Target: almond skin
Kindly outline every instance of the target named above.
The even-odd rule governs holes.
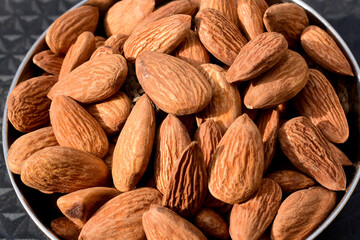
[[[101,101],[111,96],[118,91],[123,84],[126,78],[128,70],[126,60],[121,55],[115,54],[113,55],[105,55],[94,59],[85,63],[78,67],[70,73],[66,75],[63,79],[53,86],[48,95],[49,99],[53,99],[59,95],[63,95],[68,96],[82,103],[91,103]]]
[[[50,225],[51,226],[51,230],[58,236],[65,240],[77,240],[80,233],[80,231],[75,224],[65,217],[60,217],[53,220]]]
[[[195,215],[194,220],[194,224],[204,233],[209,236],[225,240],[229,238],[229,231],[227,223],[224,220],[221,216],[213,210],[205,208],[203,208]]]
[[[51,50],[45,50],[34,55],[33,59],[33,63],[42,69],[46,72],[51,73],[49,74],[59,75],[59,74],[64,58],[60,56],[55,55]]]
[[[53,132],[52,127],[45,127],[26,134],[22,136],[15,140],[15,142],[11,145],[7,155],[7,164],[9,168],[13,173],[17,174],[21,174],[21,169],[24,163],[31,155],[40,150],[47,147],[53,146],[57,146],[58,143]]]
[[[15,129],[21,132],[29,132],[35,130],[49,122],[49,108],[52,101],[46,97],[49,91],[57,81],[57,77],[50,75],[48,76],[43,76],[32,78],[18,84],[12,91],[9,96],[7,103],[8,112],[7,112],[9,121],[11,122]]]
[[[248,40],[250,40],[254,38],[264,32],[263,18],[263,14],[260,8],[256,2],[256,0],[238,0],[237,7],[237,11],[240,22],[240,26]]]
[[[206,78],[212,87],[212,91],[213,95],[211,100],[208,106],[196,115],[198,126],[205,121],[211,119],[215,121],[223,129],[224,133],[226,130],[232,123],[237,117],[241,115],[241,98],[238,90],[236,86],[229,84],[226,80],[226,71],[222,68],[214,64],[205,64],[200,66],[200,71]]]
[[[174,212],[167,208],[157,205],[152,205],[149,211],[145,212],[142,217],[142,221],[146,236],[147,240],[157,240],[176,239],[199,240],[205,240],[207,239],[199,229],[194,226],[194,225],[178,215]]]
[[[268,108],[276,106],[292,98],[304,88],[309,78],[309,70],[306,62],[301,55],[291,50],[287,50],[283,58],[272,68],[270,70],[251,81],[250,85],[245,94],[244,101],[245,106],[250,109],[259,108]]]
[[[227,72],[226,78],[229,83],[245,81],[255,78],[267,71],[280,61],[285,54],[288,47],[287,41],[282,35],[278,33],[273,32],[271,33],[262,33],[255,37],[244,46]]]
[[[93,53],[90,58],[90,60],[94,60],[92,59],[99,57],[106,55],[120,54],[120,52],[112,47],[103,45],[103,46],[98,47]]]
[[[316,26],[309,26],[302,32],[301,37],[301,44],[308,56],[318,64],[327,70],[334,73],[342,75],[355,76],[350,65],[346,58],[331,36],[322,29]]]
[[[188,33],[190,29],[191,25],[191,16],[182,14],[178,14],[165,18],[161,19],[146,26],[131,35],[126,41],[124,45],[124,54],[128,61],[134,61],[141,52],[148,51],[155,51],[165,53],[171,53],[184,39]]]
[[[200,40],[207,50],[211,53],[218,59],[222,62],[229,66],[233,63],[241,49],[245,45],[247,41],[245,37],[241,33],[239,29],[231,22],[219,11],[215,9],[208,8],[203,10],[199,11],[195,18],[196,27]]]
[[[340,163],[334,160],[329,146],[325,138],[318,128],[316,128],[306,117],[296,117],[286,122],[279,130],[279,139],[282,151],[290,160],[296,168],[313,178],[319,183],[330,190],[336,191],[345,190],[346,188],[346,177],[343,169]]]
[[[123,47],[125,42],[128,38],[128,36],[127,35],[123,35],[119,34],[117,35],[113,35],[107,39],[104,43],[104,46],[108,46],[113,48],[118,51],[119,51],[120,54],[123,54]]]
[[[249,118],[246,114],[244,114],[237,118],[229,128],[219,143],[210,162],[208,171],[209,175],[209,190],[212,196],[226,203],[233,204],[243,202],[250,198],[258,189],[260,187],[264,166],[264,153],[261,135],[255,124]]]
[[[342,166],[350,166],[354,164],[350,161],[350,160],[340,149],[330,142],[328,142],[330,148],[332,152],[333,158],[334,160],[339,162]]]
[[[308,177],[301,173],[291,170],[278,170],[280,171],[273,172],[267,175],[266,177],[271,179],[278,183],[280,186],[283,192],[290,193],[303,189],[305,189],[315,185],[316,184],[314,180]]]
[[[88,31],[93,33],[97,26],[99,17],[99,13],[98,8],[91,6],[85,5],[65,13],[54,21],[47,32],[45,39],[47,44],[52,51],[57,55],[65,55],[71,46],[76,40],[81,33]]]
[[[267,4],[266,0],[254,0],[254,3],[257,4],[261,12],[262,17],[263,16],[265,12],[269,7],[268,2]]]
[[[210,102],[212,95],[211,86],[205,77],[194,67],[182,60],[162,53],[154,52],[145,52],[140,54],[136,61],[136,74],[140,84],[146,93],[157,106],[165,112],[177,115],[186,115],[198,112],[205,108]]]
[[[123,128],[117,141],[113,156],[112,173],[114,184],[118,190],[123,192],[132,190],[136,185],[146,170],[152,150],[155,133],[155,113],[149,98],[145,93],[136,104],[132,110]]]
[[[109,172],[104,162],[100,159],[86,152],[72,148],[59,146],[55,146],[42,149],[30,156],[23,166],[21,172],[21,179],[24,184],[28,186],[44,192],[53,192],[68,193],[91,187],[108,185],[109,179]]]
[[[298,112],[302,115],[310,119],[313,124],[318,127],[327,139],[335,143],[343,143],[349,138],[349,128],[346,116],[335,91],[331,84],[323,74],[319,71],[314,69],[310,69],[310,76],[308,81],[303,90],[295,97],[295,105]]]
[[[271,239],[277,240],[280,239],[304,239],[314,230],[318,227],[333,209],[336,203],[336,193],[328,190],[322,187],[314,187],[312,188],[298,191],[292,194],[283,201],[280,207],[271,229]]]
[[[168,115],[161,124],[157,136],[157,143],[155,157],[155,169],[154,174],[157,188],[160,192],[164,194],[167,188],[169,180],[173,167],[185,148],[192,142],[187,131],[185,127],[178,118],[171,114]]]
[[[151,204],[161,204],[161,194],[156,189],[150,188],[140,188],[129,192],[123,193],[112,199],[103,205],[89,220],[83,227],[78,240],[103,239],[109,239],[130,240],[128,239],[141,240],[146,239],[144,229],[142,223],[142,217],[145,212],[149,210]]]
[[[95,36],[95,45],[96,49],[102,46],[104,46],[104,44],[106,40],[107,39],[101,36]]]
[[[200,4],[200,6],[199,11],[200,11],[207,8],[212,8],[218,10],[223,13],[224,16],[235,25],[239,27],[239,22],[238,15],[236,9],[236,0],[202,0]]]

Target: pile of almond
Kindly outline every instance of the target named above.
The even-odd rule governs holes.
[[[327,76],[340,76],[351,79],[354,75],[351,66],[331,36],[321,28],[310,23],[305,10],[293,3],[282,3],[269,6],[265,0],[180,0],[172,1],[138,0],[92,0],[85,5],[65,13],[52,24],[46,35],[47,49],[33,56],[33,69],[38,75],[18,84],[8,98],[8,118],[14,128],[24,134],[13,143],[8,152],[7,163],[12,172],[20,175],[24,184],[45,194],[62,193],[56,203],[63,216],[52,221],[51,228],[62,239],[207,239],[304,239],[322,223],[338,202],[337,191],[344,191],[347,187],[344,167],[353,164],[337,146],[348,140],[349,127],[342,103]]]

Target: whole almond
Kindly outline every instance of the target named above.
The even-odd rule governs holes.
[[[306,62],[301,55],[291,50],[287,50],[284,56],[275,66],[265,73],[256,78],[251,81],[250,85],[245,94],[244,103],[248,109],[259,108],[270,108],[287,101],[292,98],[304,88],[309,78],[309,70]]]
[[[157,205],[152,205],[148,211],[143,214],[142,219],[143,226],[148,240],[163,240],[170,239],[203,240],[207,239],[199,229],[194,226],[194,225],[178,215],[174,212],[167,208]]]
[[[329,146],[325,138],[318,128],[311,123],[306,117],[296,117],[286,122],[279,130],[279,139],[282,151],[290,160],[296,168],[313,178],[319,183],[330,190],[338,191],[341,190],[345,190],[346,186],[346,177],[343,169],[340,163],[334,160]]]
[[[50,225],[51,226],[51,230],[58,236],[65,240],[77,240],[80,233],[80,231],[75,224],[65,217],[60,217],[53,220]]]
[[[57,81],[57,77],[50,75],[48,76],[41,76],[32,78],[20,83],[13,89],[8,98],[7,105],[7,112],[9,121],[11,122],[15,129],[21,132],[29,132],[35,130],[49,122],[49,108],[52,101],[46,97],[49,91]]]
[[[303,90],[295,97],[295,105],[298,112],[302,115],[310,119],[313,124],[318,127],[327,139],[335,143],[343,143],[349,138],[349,128],[346,116],[335,91],[331,84],[323,74],[319,71],[314,69],[310,69],[310,76],[308,81]]]
[[[345,153],[340,150],[340,149],[330,142],[328,142],[330,148],[332,152],[333,158],[334,160],[339,162],[342,166],[350,166],[354,164],[350,161],[350,160],[345,154]]]
[[[273,32],[274,33],[262,33],[255,37],[244,46],[227,72],[226,78],[229,83],[245,81],[255,78],[267,71],[280,61],[285,54],[288,47],[287,41],[281,34]]]
[[[160,192],[164,194],[167,188],[171,172],[176,162],[179,158],[184,150],[191,142],[189,135],[185,127],[178,118],[171,114],[168,115],[161,124],[159,130],[157,134],[157,142],[155,158],[155,169],[154,174],[157,188]]]
[[[312,179],[299,172],[291,170],[278,170],[280,171],[273,172],[267,175],[266,177],[271,179],[278,183],[280,186],[283,192],[290,193],[303,189],[305,189],[315,185],[315,181]]]
[[[151,204],[161,204],[161,194],[156,189],[150,188],[141,188],[118,195],[103,205],[89,220],[83,227],[78,240],[105,239],[109,239],[130,240],[128,239],[141,240],[146,239],[144,229],[142,223],[142,217],[145,212],[149,210]]]
[[[319,27],[313,25],[308,27],[302,32],[301,37],[301,44],[308,56],[318,64],[329,71],[338,74],[342,75],[355,76],[349,63],[336,43],[329,34]]]
[[[238,0],[237,7],[237,11],[240,22],[240,26],[248,40],[254,39],[257,36],[264,32],[263,15],[263,13],[261,9],[256,2],[256,0]]]
[[[60,71],[64,58],[60,56],[55,55],[51,50],[44,50],[34,55],[33,59],[33,63],[42,69],[46,72],[51,73],[49,74],[59,75]]]
[[[152,150],[155,133],[155,113],[149,98],[145,93],[136,104],[128,117],[117,141],[113,156],[112,173],[114,184],[117,189],[122,192],[129,191],[134,188],[146,170]]]
[[[223,239],[225,240],[229,238],[229,231],[227,223],[224,220],[221,216],[213,210],[205,208],[203,208],[195,215],[194,220],[194,224],[204,233],[209,236],[219,239]]]
[[[237,118],[229,128],[219,143],[210,162],[208,171],[209,175],[209,191],[214,197],[224,202],[231,204],[243,202],[250,198],[258,189],[260,187],[264,166],[264,153],[261,135],[255,124],[246,114],[244,114]]]
[[[195,19],[196,27],[200,40],[207,50],[211,53],[218,59],[222,62],[229,66],[233,63],[241,49],[245,45],[247,41],[245,37],[241,33],[239,29],[231,22],[219,11],[215,9],[208,8],[202,10],[196,15]]]
[[[261,236],[272,222],[276,215],[282,200],[282,192],[280,186],[274,181],[270,179],[264,178],[259,189],[255,195],[247,201],[243,203],[234,205],[231,211],[230,220],[230,235],[233,240],[248,239],[257,239],[261,237]]]
[[[148,25],[133,33],[126,41],[124,45],[124,54],[128,61],[134,61],[141,52],[148,51],[153,51],[165,53],[171,53],[184,39],[188,33],[190,29],[191,25],[191,16],[182,14],[178,14],[165,18],[161,19]]]
[[[88,31],[93,33],[97,26],[99,17],[99,13],[98,8],[89,5],[85,5],[69,11],[64,14],[55,20],[49,28],[46,34],[45,40],[50,49],[57,55],[65,55],[71,46],[76,40],[81,33]]]
[[[107,39],[102,36],[95,36],[95,45],[96,49],[102,46],[104,46],[104,44],[106,40]]]
[[[172,170],[167,187],[162,200],[162,205],[168,207],[176,212],[180,215],[186,218],[190,218],[199,211],[205,199],[207,191],[207,173],[205,164],[201,150],[197,142],[191,142],[184,150],[179,158],[175,163]]]
[[[202,0],[200,4],[200,6],[199,11],[200,11],[207,8],[212,8],[218,10],[223,13],[224,16],[235,25],[239,27],[239,20],[238,15],[236,9],[236,0]]]
[[[261,12],[262,17],[263,16],[265,12],[269,7],[268,2],[267,4],[266,0],[254,0],[254,3],[256,3]]]
[[[283,201],[274,220],[271,230],[271,239],[277,240],[280,239],[304,239],[319,226],[332,210],[335,206],[336,202],[336,193],[328,190],[322,187],[314,187],[312,188],[298,191],[292,194]]]
[[[294,48],[296,47],[300,39],[301,34],[304,29],[309,26],[309,20],[304,9],[296,4],[294,3],[281,3],[279,4],[275,4],[268,8],[265,13],[263,21],[266,28],[268,32],[277,32],[283,34],[288,41],[289,47]]]
[[[38,151],[44,148],[52,146],[57,146],[58,143],[53,132],[52,127],[45,127],[26,134],[22,136],[15,140],[13,144],[9,148],[6,161],[9,168],[13,173],[17,174],[21,174],[21,169],[26,160],[33,154]]]
[[[29,157],[27,161],[24,164],[21,171],[21,179],[24,184],[38,190],[51,193],[52,192],[68,193],[91,187],[108,185],[109,176],[109,172],[104,162],[100,159],[86,152],[72,148],[59,146],[52,147],[48,147],[38,151]]]
[[[106,55],[120,54],[120,52],[112,47],[108,46],[104,46],[106,45],[102,46],[101,46],[96,49],[93,53],[90,58],[90,60],[94,60],[92,59],[99,57]]]
[[[198,125],[207,120],[212,119],[223,129],[224,133],[226,130],[232,123],[237,117],[241,115],[241,100],[239,92],[236,86],[229,84],[226,80],[226,71],[222,68],[214,64],[204,64],[199,67],[200,71],[206,78],[212,87],[212,91],[213,95],[209,105],[196,115]]]
[[[86,62],[65,76],[63,79],[53,86],[48,95],[49,99],[54,99],[56,96],[61,95],[69,96],[74,99],[82,103],[91,103],[101,101],[111,96],[118,91],[123,84],[126,78],[128,70],[126,60],[121,55],[115,54],[113,55],[105,55]]]
[[[123,48],[124,44],[128,37],[127,35],[117,34],[119,35],[113,35],[107,39],[104,43],[104,46],[108,46],[113,48],[118,51],[119,51],[120,54],[123,54]]]
[[[194,67],[182,60],[162,53],[154,52],[145,52],[140,54],[136,61],[136,74],[140,84],[146,93],[157,106],[165,112],[177,115],[185,115],[198,112],[205,108],[210,102],[212,95],[211,86],[205,77]]]
[[[116,3],[109,9],[104,18],[104,28],[107,35],[109,37],[116,34],[130,35],[133,31],[138,23],[140,22],[148,15],[153,11],[155,4],[155,0],[123,0]]]

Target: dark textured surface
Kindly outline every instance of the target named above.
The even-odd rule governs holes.
[[[21,61],[32,44],[37,38],[50,24],[55,19],[74,4],[79,2],[79,0],[0,0],[0,92],[1,122],[2,120],[2,109],[4,108],[5,100],[11,81]],[[0,159],[0,239],[47,239],[45,235],[41,233],[25,212],[12,189],[10,181],[7,174],[2,152],[1,150]],[[343,38],[350,48],[358,61],[360,61],[360,0],[304,0],[330,22]],[[317,239],[347,239],[351,240],[356,239],[360,239],[360,186],[359,186],[341,213],[322,235]]]

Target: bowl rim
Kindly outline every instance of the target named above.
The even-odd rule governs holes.
[[[37,47],[45,38],[45,36],[49,28],[47,28],[37,39],[28,51],[18,68],[14,76],[7,95],[3,114],[2,131],[3,151],[5,164],[13,188],[19,200],[27,213],[40,230],[48,237],[53,240],[59,240],[59,238],[47,227],[39,220],[36,214],[26,200],[15,181],[14,174],[10,171],[6,160],[7,158],[7,153],[9,149],[8,136],[8,125],[9,123],[7,113],[7,103],[10,94],[19,81],[20,77],[23,73],[25,67],[31,59]],[[280,2],[290,2],[295,3],[303,8],[307,13],[313,16],[323,24],[326,29],[335,39],[345,53],[354,71],[354,74],[358,84],[360,83],[360,73],[359,66],[355,58],[346,43],[334,28],[330,24],[328,21],[309,5],[301,0],[280,0]],[[314,239],[329,226],[329,225],[338,215],[344,207],[350,198],[358,183],[360,178],[360,164],[355,163],[356,170],[351,182],[348,186],[343,197],[326,219],[318,226],[314,232],[305,239],[311,240]],[[85,4],[89,0],[82,0],[65,12],[67,12]],[[357,90],[358,96],[360,92],[360,85]]]

